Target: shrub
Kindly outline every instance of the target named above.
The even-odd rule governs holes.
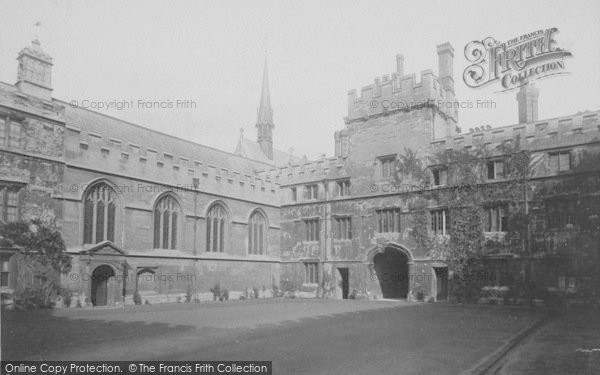
[[[353,289],[348,295],[348,299],[350,299],[355,300],[357,297],[358,291],[355,289]]]
[[[73,293],[69,290],[68,289],[64,289],[62,290],[61,291],[61,295],[63,299],[63,303],[65,307],[69,308],[71,306]]]
[[[221,302],[226,301],[229,299],[229,291],[226,289],[222,289],[219,298]]]
[[[136,290],[134,293],[133,298],[134,304],[137,305],[141,305],[142,303],[142,299],[140,293]]]
[[[254,287],[253,290],[253,298],[258,299],[259,297],[259,289],[256,287]]]
[[[277,285],[273,285],[272,288],[273,294],[272,292],[274,298],[275,297],[281,297],[280,292],[281,294],[281,292],[278,286]]]
[[[220,299],[221,294],[221,290],[220,283],[218,282],[209,290],[212,292],[213,296],[213,301],[216,301]]]
[[[15,305],[22,309],[29,309],[50,308],[54,307],[54,302],[52,302],[44,292],[43,290],[39,289],[30,288],[26,288],[16,293],[15,298]]]
[[[193,295],[193,291],[191,286],[189,284],[186,290],[185,299],[185,300],[186,303],[190,303],[192,301]]]
[[[295,287],[294,283],[290,280],[288,279],[284,279],[280,281],[281,287],[281,288],[284,293],[287,292],[294,292],[296,288]]]

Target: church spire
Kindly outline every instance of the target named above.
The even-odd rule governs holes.
[[[257,113],[257,121],[256,125],[257,131],[257,143],[260,145],[261,149],[268,159],[273,159],[273,138],[272,134],[274,126],[273,121],[273,112],[271,107],[267,63],[267,59],[265,54],[265,61],[264,65],[262,86],[260,102]]]

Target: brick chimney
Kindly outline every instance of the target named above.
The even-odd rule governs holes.
[[[539,89],[532,84],[528,83],[520,87],[519,91],[517,94],[516,99],[518,102],[518,109],[519,123],[529,123],[537,121],[538,117],[538,105]]]
[[[450,43],[446,42],[437,46],[438,60],[439,68],[438,72],[441,85],[447,90],[454,92],[453,65],[454,49]]]
[[[404,56],[401,54],[397,54],[396,57],[396,71],[399,77],[402,77],[404,72]]]

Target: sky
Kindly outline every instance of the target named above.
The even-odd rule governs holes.
[[[271,99],[274,115],[274,144],[276,148],[312,158],[333,154],[335,131],[343,128],[347,109],[347,91],[373,83],[374,78],[395,71],[395,54],[404,54],[406,75],[432,68],[437,75],[437,45],[448,41],[455,47],[454,76],[456,97],[464,101],[491,100],[496,106],[459,110],[459,122],[463,130],[482,125],[500,126],[518,123],[515,91],[500,93],[498,84],[476,89],[466,86],[461,75],[469,64],[463,54],[466,43],[491,36],[502,42],[539,29],[559,28],[556,38],[559,46],[572,52],[573,57],[565,61],[568,74],[538,81],[540,119],[572,114],[579,111],[600,109],[600,46],[600,0],[558,1],[322,1],[158,1],[45,1],[1,0],[0,5],[0,82],[15,83],[18,52],[37,36],[44,50],[54,58],[52,82],[54,97],[65,101],[90,102],[134,101],[134,108],[99,110],[103,113],[216,148],[233,152],[242,127],[247,138],[256,139],[256,112],[259,101],[265,50],[268,58]],[[173,108],[139,108],[138,101],[172,103]],[[190,108],[177,108],[177,100],[190,103]]]

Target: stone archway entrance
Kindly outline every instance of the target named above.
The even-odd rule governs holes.
[[[394,247],[389,246],[384,249],[373,257],[373,264],[382,293],[383,298],[407,298],[409,287],[409,257],[403,252]]]
[[[115,276],[114,270],[110,266],[106,265],[101,265],[94,269],[92,274],[91,293],[91,301],[94,306],[104,306],[108,304],[109,286],[109,279]]]

